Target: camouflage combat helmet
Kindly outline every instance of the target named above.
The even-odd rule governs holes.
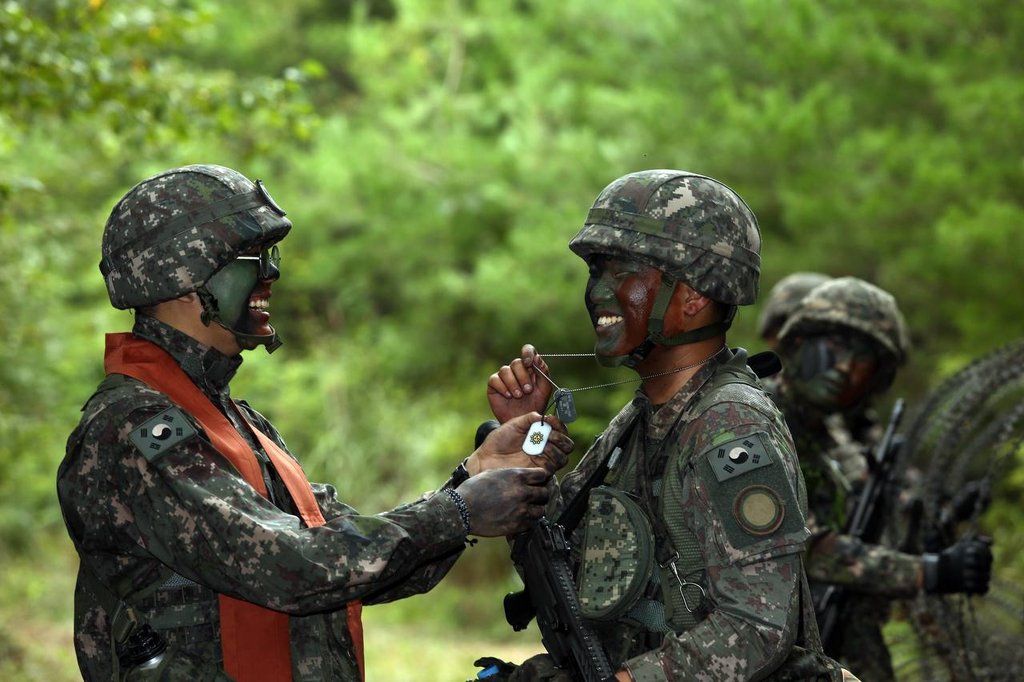
[[[648,322],[648,339],[622,360],[604,363],[634,366],[646,356],[654,345],[676,345],[692,343],[724,333],[731,324],[737,306],[753,304],[758,294],[761,237],[755,216],[748,206],[732,189],[712,178],[680,170],[657,169],[632,173],[615,180],[600,193],[589,212],[585,224],[569,244],[571,250],[585,260],[596,254],[626,258],[656,268],[662,272],[662,285]],[[664,317],[677,281],[683,282],[701,294],[727,307],[724,319],[714,324],[669,337],[662,333]]]
[[[729,187],[709,177],[678,170],[647,170],[626,175],[609,184],[596,199],[581,230],[570,242],[569,248],[584,259],[594,253],[622,256],[651,265],[715,301],[729,305],[748,305],[755,301],[758,291],[761,240],[756,218],[744,201]]]
[[[758,333],[761,338],[767,338],[777,334],[787,319],[797,308],[802,298],[817,286],[832,278],[828,275],[816,272],[795,272],[779,280],[771,290],[760,314],[758,325]]]
[[[910,346],[906,323],[893,296],[875,285],[854,277],[843,277],[830,280],[816,287],[802,299],[800,307],[784,325],[779,335],[780,342],[785,344],[797,336],[839,330],[852,330],[862,333],[876,342],[885,355],[897,366],[905,362]]]
[[[246,336],[232,328],[231,322],[219,319],[216,299],[207,286],[213,276],[251,249],[276,242],[285,236],[292,225],[259,180],[253,182],[237,171],[218,165],[189,165],[160,173],[137,184],[114,207],[104,227],[100,267],[112,306],[121,309],[151,306],[193,292],[199,292],[204,306],[204,321],[213,319],[240,337]],[[272,349],[280,344],[274,338],[250,337]]]

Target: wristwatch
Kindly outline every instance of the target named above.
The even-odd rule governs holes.
[[[454,469],[450,477],[448,487],[453,489],[458,487],[462,483],[470,477],[466,464],[468,460],[468,456]]]
[[[497,420],[491,419],[480,424],[476,432],[474,440],[474,448],[479,448],[490,433],[499,428],[500,424]]]

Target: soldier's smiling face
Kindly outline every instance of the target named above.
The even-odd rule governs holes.
[[[660,271],[652,267],[624,258],[601,255],[594,255],[588,259],[590,274],[587,286],[585,300],[597,337],[595,352],[599,357],[618,357],[627,355],[646,340],[648,333],[648,321],[661,283],[662,275]]]
[[[225,331],[246,350],[256,346],[256,342],[248,339],[240,340],[235,337],[235,332],[248,335],[268,337],[275,333],[270,323],[269,305],[272,285],[280,277],[280,253],[276,244],[253,247],[224,267],[209,279],[205,286],[216,299],[220,324],[211,326]],[[213,347],[231,348],[229,344],[220,344]]]

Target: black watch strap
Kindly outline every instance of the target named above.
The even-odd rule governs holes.
[[[499,428],[500,424],[497,420],[491,419],[480,424],[476,432],[474,442],[474,449],[479,448],[490,433]]]
[[[449,482],[449,487],[453,489],[458,487],[462,483],[470,477],[466,464],[468,458],[467,456],[452,472]]]

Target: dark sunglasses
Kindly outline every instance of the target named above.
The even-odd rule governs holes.
[[[238,256],[236,260],[258,261],[258,271],[260,279],[267,279],[280,274],[280,265],[281,259],[279,247],[276,244],[268,248],[262,250],[258,256]]]

